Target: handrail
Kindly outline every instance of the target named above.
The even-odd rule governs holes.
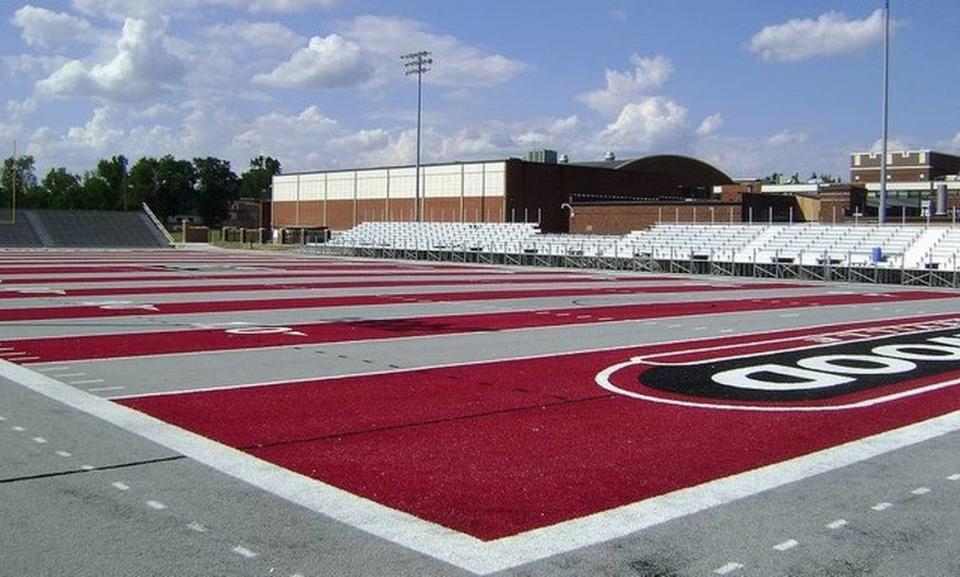
[[[162,233],[170,245],[174,245],[175,241],[171,234],[169,233],[146,203],[142,202],[142,207],[147,215],[155,225]]]

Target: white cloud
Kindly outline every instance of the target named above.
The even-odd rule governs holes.
[[[72,0],[72,4],[75,9],[88,15],[120,20],[130,17],[141,18],[153,18],[161,15],[178,16],[187,16],[205,8],[227,8],[255,13],[271,12],[280,13],[304,12],[313,9],[330,9],[338,4],[340,0]]]
[[[364,129],[351,134],[331,139],[327,142],[331,149],[355,152],[361,152],[380,149],[388,145],[390,140],[390,135],[385,129]]]
[[[780,146],[796,144],[801,144],[807,141],[808,136],[805,132],[788,129],[784,129],[766,139],[770,145],[779,147]]]
[[[217,42],[218,49],[232,49],[245,51],[249,48],[253,48],[259,51],[267,50],[287,52],[293,51],[304,42],[303,38],[293,30],[281,24],[273,22],[247,22],[242,21],[229,24],[217,24],[207,27],[204,32],[205,36]]]
[[[908,142],[906,139],[897,137],[888,137],[887,148],[888,152],[893,151],[902,151],[911,150]],[[882,151],[882,139],[878,139],[870,146],[870,152],[878,153]]]
[[[862,20],[848,20],[844,14],[833,12],[824,13],[816,19],[793,19],[781,24],[767,26],[752,37],[748,45],[750,51],[760,55],[764,61],[799,61],[812,58],[837,56],[855,53],[881,40],[883,36],[884,19],[882,10],[878,9]]]
[[[604,114],[612,116],[617,114],[629,103],[636,101],[653,90],[658,89],[666,83],[673,71],[672,63],[666,57],[659,55],[651,58],[633,54],[630,62],[635,66],[632,71],[621,72],[607,69],[606,74],[606,88],[580,95],[580,100],[593,109]]]
[[[102,151],[109,147],[116,146],[125,131],[116,127],[115,111],[108,107],[98,107],[94,112],[93,117],[83,127],[71,127],[67,134],[67,140],[86,146],[95,150]]]
[[[333,88],[360,85],[371,77],[371,69],[365,61],[358,45],[336,34],[325,37],[315,37],[311,39],[308,46],[295,52],[288,61],[281,64],[269,73],[255,75],[254,82],[280,87],[312,87]]]
[[[611,9],[607,12],[609,17],[613,20],[617,22],[626,22],[628,19],[628,12],[624,9]]]
[[[8,72],[16,78],[21,78],[25,76],[32,77],[39,75],[47,75],[58,69],[68,62],[68,58],[61,56],[36,56],[28,54],[13,56],[7,56],[3,57],[3,61]]]
[[[529,129],[521,133],[514,139],[518,145],[527,148],[542,147],[555,148],[564,142],[567,136],[578,131],[583,126],[577,114],[550,121],[546,126]]]
[[[719,128],[723,124],[724,120],[721,114],[717,113],[704,119],[695,131],[698,136],[705,137],[714,134]]]
[[[277,12],[284,13],[301,12],[316,8],[330,9],[339,4],[339,0],[232,0],[234,1],[226,0],[221,3],[238,7],[244,7],[251,12]]]
[[[46,48],[66,44],[72,42],[96,42],[96,32],[88,21],[66,13],[53,11],[28,4],[17,10],[10,22],[21,29],[21,36],[28,46]]]
[[[598,136],[598,145],[607,150],[623,150],[633,152],[644,152],[674,141],[687,129],[687,109],[666,97],[651,97],[624,106],[616,121],[608,125]]]
[[[237,157],[251,158],[259,154],[270,155],[283,160],[285,168],[302,170],[326,166],[330,166],[343,150],[331,152],[323,148],[328,139],[343,135],[338,132],[338,123],[324,114],[315,106],[311,106],[296,115],[286,115],[274,112],[256,118],[235,134],[232,140],[231,146]]]
[[[733,177],[762,177],[775,172],[790,174],[799,173],[804,177],[812,172],[845,176],[849,170],[845,163],[850,151],[845,149],[843,144],[815,142],[805,130],[783,129],[772,134],[755,136],[728,136],[718,135],[693,141],[690,148],[692,154],[715,166]]]
[[[164,44],[164,29],[152,28],[143,20],[127,19],[124,24],[121,37],[116,44],[116,53],[110,61],[89,66],[78,60],[69,61],[45,79],[37,83],[37,88],[44,93],[58,95],[94,96],[110,100],[140,100],[150,98],[167,89],[179,81],[183,73],[182,63],[167,50]]]
[[[491,54],[465,44],[453,36],[432,34],[423,23],[404,18],[373,16],[357,17],[342,29],[343,35],[357,43],[365,52],[375,56],[378,76],[386,79],[400,77],[402,71],[399,55],[426,49],[431,50],[434,61],[431,72],[424,77],[425,82],[448,86],[487,86],[502,83],[512,78],[526,68],[525,64],[498,54]]]
[[[6,109],[10,118],[18,120],[35,112],[37,107],[36,99],[29,97],[21,101],[13,100],[7,102]]]

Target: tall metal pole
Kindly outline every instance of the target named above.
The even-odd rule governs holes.
[[[404,65],[406,69],[405,75],[417,74],[417,124],[416,128],[415,197],[414,219],[417,223],[422,220],[421,207],[420,174],[421,136],[422,81],[422,75],[430,70],[427,65],[434,63],[427,50],[402,55],[401,59],[406,60]]]
[[[887,194],[887,157],[888,135],[888,102],[889,80],[889,0],[885,0],[884,46],[883,63],[883,87],[882,104],[883,112],[882,135],[882,147],[879,201],[878,212],[878,224],[886,224]]]

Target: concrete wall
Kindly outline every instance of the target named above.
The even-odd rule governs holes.
[[[333,230],[345,230],[365,221],[409,221],[415,219],[416,173],[415,167],[395,167],[280,175],[273,178],[273,221],[276,228],[313,227],[326,226]],[[506,161],[422,165],[420,172],[420,204],[423,221],[502,221],[504,217],[506,178]]]

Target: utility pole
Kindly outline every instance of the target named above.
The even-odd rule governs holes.
[[[885,0],[884,46],[883,59],[883,86],[882,105],[883,111],[882,134],[882,149],[878,215],[878,224],[886,224],[887,194],[887,156],[888,134],[888,102],[889,80],[889,0]]]
[[[414,220],[417,222],[421,221],[420,176],[421,130],[422,78],[423,74],[430,70],[429,65],[433,63],[430,51],[419,51],[400,56],[404,61],[405,75],[417,75],[417,111],[415,176],[416,180]]]

